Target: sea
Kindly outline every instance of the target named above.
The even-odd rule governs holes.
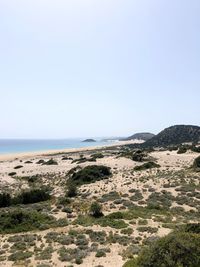
[[[84,139],[57,139],[59,140],[53,139],[40,139],[42,140],[36,139],[31,139],[33,140],[27,139],[0,139],[0,154],[22,153],[25,152],[36,152],[52,150],[58,150],[76,148],[80,148],[96,146],[100,146],[109,145],[116,141],[112,140],[108,140],[98,139],[100,140],[94,139],[97,141],[95,142],[83,142]]]

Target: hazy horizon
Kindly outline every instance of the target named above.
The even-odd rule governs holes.
[[[0,0],[0,7],[0,123],[0,139],[56,139],[98,137],[124,137],[139,132],[151,132],[156,134],[165,128],[177,124],[200,125],[199,115],[200,111],[199,101],[200,97],[200,1],[196,0],[189,1],[183,0],[171,1],[149,0],[106,0],[76,0],[70,1],[32,0],[28,1]]]

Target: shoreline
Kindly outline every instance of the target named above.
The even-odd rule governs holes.
[[[141,143],[144,141],[138,140],[132,140],[128,141],[118,141],[108,145],[100,145],[77,148],[56,149],[53,149],[41,151],[24,152],[20,152],[5,154],[0,154],[0,161],[14,160],[17,159],[24,159],[33,157],[50,156],[53,154],[72,153],[96,150],[97,149],[102,149],[111,147],[124,146],[122,145],[132,144]]]

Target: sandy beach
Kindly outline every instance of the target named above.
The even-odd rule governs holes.
[[[57,154],[70,153],[81,152],[90,151],[98,149],[106,148],[111,147],[115,147],[130,144],[138,144],[144,142],[141,140],[131,140],[129,141],[117,141],[113,143],[108,145],[92,146],[80,148],[62,149],[47,150],[43,151],[27,152],[12,153],[0,154],[0,161],[11,160],[13,160],[17,158],[24,159],[34,157],[42,156],[46,156],[52,154]]]
[[[23,192],[46,186],[51,189],[51,200],[34,204],[22,205],[16,208],[23,211],[36,212],[52,216],[59,224],[47,226],[47,229],[36,229],[31,231],[14,234],[1,234],[1,246],[8,247],[0,266],[10,267],[19,264],[30,267],[39,266],[45,266],[66,267],[66,253],[70,249],[71,253],[78,253],[69,260],[74,266],[93,267],[99,266],[103,263],[103,267],[122,267],[130,252],[134,253],[140,250],[144,243],[151,239],[165,236],[172,231],[173,227],[186,221],[198,223],[199,219],[196,215],[198,200],[192,197],[183,198],[181,189],[191,182],[198,185],[200,177],[198,173],[194,173],[189,168],[198,154],[190,151],[183,154],[177,154],[177,151],[155,151],[147,154],[144,162],[155,161],[159,167],[138,171],[134,171],[135,166],[141,166],[143,162],[137,162],[122,154],[124,144],[136,143],[135,141],[117,142],[111,145],[100,147],[96,146],[85,148],[23,153],[12,155],[1,155],[0,168],[0,190],[15,196]],[[65,204],[60,200],[65,198],[67,183],[69,177],[68,173],[72,170],[80,170],[93,165],[110,167],[112,174],[108,179],[99,180],[93,183],[81,185],[78,189],[78,195]],[[105,220],[109,215],[120,212],[125,214],[130,213],[126,219],[112,220],[105,224],[101,224],[97,222],[91,223],[87,216],[91,203],[97,200],[101,203]],[[167,215],[163,215],[162,210],[150,211],[145,207],[151,203],[152,199],[155,204],[158,200],[161,205],[169,205],[172,211],[168,210]],[[23,246],[24,242],[18,241],[17,236],[27,239],[27,234],[32,243],[26,243],[26,252],[23,252],[25,259],[19,260],[22,252],[20,246]],[[42,164],[52,159],[57,164],[50,165]],[[77,237],[70,237],[70,231],[78,232]],[[94,154],[101,155],[94,161],[90,161]],[[82,254],[80,263],[76,265],[77,256]],[[82,248],[80,244],[85,243],[85,253],[80,252]],[[192,210],[194,214],[192,219],[188,216]],[[180,213],[173,212],[177,209],[184,210]],[[97,247],[92,249],[93,243],[97,243]],[[12,212],[16,207],[9,207]],[[80,216],[84,220],[80,223]],[[59,225],[65,222],[65,226]],[[52,236],[50,242],[48,236]],[[25,254],[28,250],[31,254]],[[81,240],[77,239],[80,235]]]

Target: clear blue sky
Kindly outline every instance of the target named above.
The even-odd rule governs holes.
[[[175,124],[200,124],[200,0],[194,0],[19,0],[0,0],[0,138],[52,138],[106,136],[124,136],[143,131],[150,131],[155,133],[168,126]]]

